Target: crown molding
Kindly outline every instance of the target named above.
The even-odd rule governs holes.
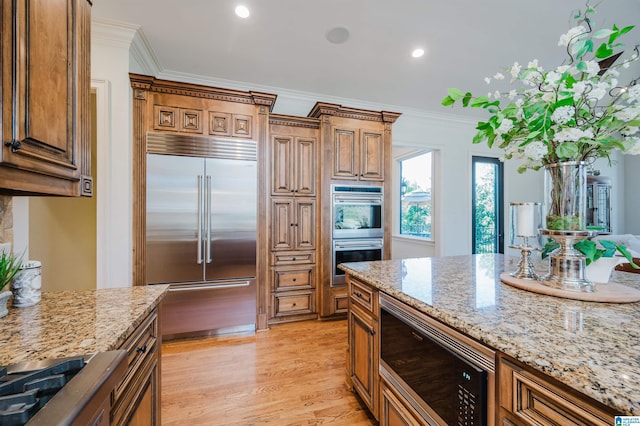
[[[92,42],[108,45],[121,48],[130,48],[132,42],[140,26],[119,21],[92,17],[91,36]]]
[[[142,29],[138,28],[133,38],[130,49],[130,53],[135,60],[140,66],[143,73],[156,76],[162,71],[162,67]]]

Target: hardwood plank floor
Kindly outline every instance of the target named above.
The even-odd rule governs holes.
[[[272,326],[269,331],[251,334],[169,342],[162,345],[162,425],[357,425],[368,426],[377,424],[362,404],[346,385],[345,374],[347,335],[347,321],[307,321]]]

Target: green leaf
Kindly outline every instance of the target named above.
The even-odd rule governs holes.
[[[593,39],[594,38],[599,39],[607,37],[609,37],[614,31],[610,29],[601,29],[596,31],[592,34]]]
[[[481,142],[487,138],[487,134],[486,131],[482,130],[484,131],[479,131],[473,138],[472,142],[475,144],[481,143]]]
[[[463,98],[462,101],[464,107],[468,107],[469,103],[470,102],[472,98],[472,94],[469,92],[467,92]]]
[[[558,145],[556,151],[557,155],[561,158],[574,158],[578,153],[578,146],[576,143],[566,142]]]
[[[449,88],[448,91],[448,96],[455,101],[463,97],[464,95],[462,91],[456,88]]]
[[[489,102],[489,98],[486,96],[480,96],[472,100],[471,105],[471,107],[482,107]]]
[[[596,59],[605,59],[614,54],[613,50],[609,47],[609,45],[604,43],[600,45],[595,54]]]
[[[631,31],[635,26],[629,26],[625,27],[619,31],[620,35],[626,34],[627,33]]]
[[[446,106],[450,106],[454,104],[456,102],[449,96],[445,96],[441,102],[441,105]]]

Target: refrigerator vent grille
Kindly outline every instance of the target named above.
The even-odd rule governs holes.
[[[167,134],[163,133],[147,132],[147,153],[174,155],[195,156],[202,157],[257,161],[257,145],[255,141],[247,140],[235,140],[179,134]]]

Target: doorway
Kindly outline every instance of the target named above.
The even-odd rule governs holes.
[[[503,173],[503,164],[498,158],[473,156],[472,161],[472,254],[493,253],[504,253],[504,230]]]

